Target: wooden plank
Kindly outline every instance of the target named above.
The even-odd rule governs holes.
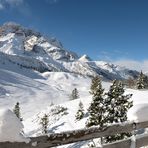
[[[89,140],[91,139],[103,137],[116,134],[119,133],[127,132],[131,132],[131,131],[143,128],[147,128],[148,126],[148,120],[147,122],[135,123],[130,123],[118,124],[106,127],[105,126],[102,130],[98,127],[86,128],[78,130],[70,131],[59,133],[50,134],[47,136],[31,137],[31,142],[30,144],[20,143],[13,143],[7,142],[6,145],[8,145],[8,147],[2,147],[6,143],[0,143],[0,148],[9,148],[13,148],[12,145],[15,148],[33,148],[32,143],[37,143],[36,148],[44,148],[56,146],[73,143],[76,142]],[[147,137],[142,138],[144,139],[137,139],[139,140],[137,144],[137,145],[147,144]],[[127,142],[127,145],[131,143],[128,141],[124,143],[126,144]],[[10,144],[12,146],[10,147],[9,147]],[[118,141],[115,145],[117,145]],[[126,146],[123,147],[126,148]]]
[[[130,138],[125,140],[115,142],[110,144],[103,145],[103,148],[130,148],[131,144],[131,139]],[[141,148],[139,147],[147,146],[148,144],[148,134],[144,134],[142,135],[136,136],[136,148]]]
[[[130,148],[131,144],[131,139],[127,139],[125,140],[119,141],[109,144],[103,145],[103,148]]]
[[[2,143],[0,143],[0,148],[46,148],[48,147],[48,143],[41,143],[37,146],[34,145],[33,147],[31,143],[30,144],[22,143],[14,142],[16,143],[4,142]],[[103,145],[103,148],[130,148],[131,144],[131,140],[130,138],[128,139],[119,141],[109,144]],[[140,148],[140,147],[148,145],[148,136],[147,134],[143,134],[145,135],[136,136],[136,148]]]
[[[133,132],[131,131],[135,130],[148,127],[148,121],[144,122],[138,123],[130,123],[118,124],[106,127],[104,129],[100,130],[100,128],[96,127],[80,129],[80,130],[69,131],[60,133],[57,133],[51,134],[47,136],[43,136],[31,138],[33,142],[34,141],[38,141],[38,145],[41,145],[43,143],[47,143],[45,144],[49,147],[61,145],[68,144],[80,141],[84,141],[96,138],[105,137],[105,136],[114,135],[118,133],[129,132]]]
[[[1,142],[0,144],[0,148],[36,148],[34,147],[30,144],[28,144],[20,142],[13,142],[15,143],[7,142]]]
[[[137,136],[136,141],[136,148],[137,148],[148,145],[148,134],[142,134],[144,135]]]

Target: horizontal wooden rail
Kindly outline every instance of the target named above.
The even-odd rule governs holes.
[[[38,141],[38,145],[40,146],[40,144],[45,143],[46,143],[48,147],[56,146],[61,145],[72,143],[80,141],[84,141],[96,138],[98,138],[113,135],[118,134],[116,133],[131,132],[134,130],[137,130],[143,128],[147,128],[148,126],[148,121],[145,122],[137,123],[127,123],[117,124],[106,127],[103,129],[101,129],[97,127],[87,128],[71,131],[64,132],[60,133],[57,133],[51,134],[47,136],[43,136],[31,138],[31,141]]]
[[[148,121],[144,122],[138,123],[126,123],[111,125],[112,126],[105,127],[102,129],[101,129],[97,127],[87,128],[76,130],[64,132],[59,133],[49,134],[48,136],[30,137],[31,141],[29,144],[21,143],[13,143],[7,142],[7,145],[11,145],[11,147],[15,148],[20,148],[18,147],[25,148],[32,148],[35,146],[36,146],[35,148],[47,148],[61,145],[68,144],[76,142],[84,141],[96,138],[105,137],[105,136],[114,135],[118,133],[129,132],[143,128],[147,128],[148,126]],[[9,147],[1,147],[6,144],[4,143],[0,143],[0,148],[11,148]],[[125,143],[129,143],[128,145],[130,144],[130,140],[126,140],[127,142]],[[13,145],[17,145],[15,146],[13,147]],[[148,137],[143,137],[146,138]],[[139,142],[140,144],[140,139]],[[107,144],[106,147],[107,148]],[[137,144],[138,146],[138,143]],[[18,145],[20,146],[17,146]]]
[[[103,148],[130,148],[131,146],[131,144],[132,142],[130,138],[128,139],[119,141],[109,144],[103,145]],[[148,135],[146,134],[142,134],[144,135],[136,136],[135,147],[136,148],[138,148],[148,145]]]

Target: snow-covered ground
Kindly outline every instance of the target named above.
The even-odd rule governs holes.
[[[84,85],[83,88],[84,92],[82,93],[81,94],[79,99],[74,100],[65,102],[58,105],[47,106],[47,108],[36,114],[32,117],[27,119],[23,122],[25,127],[24,132],[29,136],[37,136],[42,134],[42,132],[40,122],[41,119],[46,113],[49,117],[49,123],[48,132],[50,133],[61,132],[67,130],[73,130],[77,129],[84,128],[88,117],[87,110],[91,101],[91,97],[89,93],[88,94],[89,89],[89,85]],[[143,91],[139,90],[126,89],[126,93],[131,93],[133,94],[132,101],[133,99],[134,106],[129,110],[128,115],[128,120],[131,121],[144,121],[148,119],[145,115],[148,113],[148,91],[144,90]],[[84,118],[82,120],[78,121],[75,120],[75,116],[78,109],[78,106],[80,101],[82,102],[84,106],[85,114]],[[86,147],[88,146],[88,142],[81,142],[83,143],[75,144],[71,144],[63,147],[73,148],[76,147]],[[103,86],[107,91],[111,83],[105,82],[103,82]],[[65,109],[64,111],[57,114],[55,113],[59,112],[58,109],[63,107]],[[80,80],[80,84],[82,83]]]
[[[91,101],[91,96],[90,96],[87,91],[88,96],[83,96],[78,99],[70,101],[69,101],[56,105],[49,106],[43,110],[32,117],[27,119],[24,122],[26,134],[27,132],[29,135],[30,136],[35,136],[41,134],[41,128],[39,124],[40,119],[45,113],[49,115],[49,119],[51,119],[49,125],[49,133],[65,131],[66,130],[64,129],[69,130],[77,129],[85,127],[85,125],[87,118],[87,108],[88,108]],[[133,120],[135,116],[137,117],[136,111],[139,111],[139,107],[140,109],[148,106],[148,91],[141,91],[135,90],[136,93],[134,94],[133,92],[133,95],[132,100],[134,101],[134,105],[130,110],[128,114],[128,120],[131,121]],[[78,106],[80,101],[83,103],[85,112],[85,116],[82,120],[78,121],[75,120],[75,116],[78,109]],[[52,114],[53,109],[57,109],[57,111],[59,107],[63,107],[66,108],[66,113],[60,114],[56,116],[52,115],[54,112]],[[146,119],[146,117],[140,113],[139,118],[140,116],[145,119]],[[107,83],[102,83],[107,87],[107,89],[110,84],[108,83],[108,87],[107,85]],[[131,93],[131,91],[127,89],[127,93]],[[141,102],[137,99],[139,99],[140,96]],[[147,97],[143,97],[143,95],[146,95]],[[140,119],[138,119],[141,121],[144,121]]]
[[[79,89],[80,93],[80,96],[88,96],[88,92],[87,91],[89,86],[90,80],[82,76],[80,76],[73,74],[61,72],[56,72],[58,73],[52,72],[40,73],[31,71],[31,70],[23,68],[21,69],[16,66],[9,64],[4,64],[6,65],[0,64],[0,108],[8,108],[13,109],[13,108],[16,103],[16,102],[20,102],[20,105],[23,118],[25,119],[44,109],[52,103],[57,104],[57,103],[61,103],[69,100],[72,90],[75,88]]]
[[[0,109],[0,142],[4,142],[8,141],[13,142],[17,141],[18,142],[24,142],[29,143],[30,139],[29,138],[25,138],[23,135],[23,127],[24,127],[22,123],[21,122],[11,110],[5,109]]]
[[[49,123],[48,132],[50,133],[59,132],[67,130],[72,130],[82,128],[84,127],[88,117],[87,110],[91,101],[91,96],[89,93],[91,79],[90,78],[71,73],[59,72],[50,72],[40,73],[23,68],[21,70],[17,66],[15,67],[10,64],[4,64],[6,65],[1,64],[0,67],[0,108],[8,108],[12,110],[17,101],[20,103],[21,113],[23,119],[24,129],[24,133],[28,136],[37,136],[42,134],[41,129],[40,121],[42,116],[43,117],[45,113],[49,116]],[[140,121],[145,119],[145,115],[143,118],[143,113],[139,112],[138,108],[142,108],[147,112],[148,96],[148,90],[140,90],[126,89],[126,93],[133,94],[132,99],[134,101],[134,105],[128,114],[130,120],[136,120]],[[84,104],[85,116],[82,120],[78,121],[75,120],[75,116],[78,109],[78,105],[80,101]],[[71,93],[74,88],[78,88],[80,98],[75,100],[70,100]],[[111,83],[107,82],[102,83],[106,91],[108,90]],[[78,144],[71,144],[66,147],[76,147]],[[84,141],[77,146],[83,145],[87,145]],[[140,118],[136,119],[138,115],[142,117]],[[53,103],[56,105],[51,105]]]
[[[84,127],[88,117],[87,110],[91,101],[91,96],[89,93],[91,79],[86,76],[99,75],[106,79],[104,80],[123,79],[127,78],[130,76],[135,77],[138,75],[138,71],[133,71],[102,61],[92,61],[89,57],[85,55],[80,58],[74,53],[64,49],[62,45],[58,40],[50,38],[48,39],[35,32],[29,30],[20,26],[12,24],[7,24],[2,27],[4,31],[0,38],[0,109],[13,109],[16,102],[20,102],[21,114],[23,120],[25,136],[37,136],[41,134],[40,118],[46,113],[49,117],[49,124],[48,131],[49,133],[65,131],[66,130],[72,130]],[[145,120],[145,116],[141,116],[144,115],[139,109],[143,108],[143,111],[147,112],[148,96],[148,91],[144,90],[142,91],[130,89],[126,89],[126,93],[133,94],[132,98],[134,105],[128,114],[129,120]],[[85,116],[81,121],[75,121],[75,117],[80,100],[84,104]],[[72,91],[75,87],[78,89],[80,98],[75,100],[70,100]],[[111,83],[107,82],[103,82],[103,86],[107,92]],[[84,143],[72,144],[69,148],[81,147]],[[8,114],[3,111],[1,117],[1,118]],[[142,118],[137,118],[138,115]],[[20,30],[15,29],[16,27]],[[49,71],[51,72],[44,72]]]
[[[40,118],[46,113],[49,117],[49,125],[48,129],[49,133],[65,131],[66,130],[72,130],[82,128],[84,127],[88,117],[87,114],[87,109],[91,101],[91,96],[89,93],[91,79],[90,78],[72,73],[62,72],[46,72],[42,73],[21,67],[12,63],[8,61],[4,61],[4,63],[0,61],[0,108],[8,108],[12,110],[17,101],[20,103],[21,113],[23,119],[24,129],[26,136],[37,136],[42,134],[41,131]],[[144,90],[142,91],[130,89],[126,89],[126,93],[130,93],[133,94],[134,107],[131,110],[129,114],[129,120],[133,120],[133,119],[137,120],[136,116],[142,113],[138,111],[135,114],[135,112],[138,107],[135,107],[139,104],[148,104],[148,91]],[[79,121],[75,121],[75,117],[78,107],[80,100],[84,104],[85,118]],[[71,97],[70,96],[74,88],[77,88],[79,92],[80,98],[75,100],[70,101]],[[107,92],[108,88],[109,90],[110,82],[103,82],[103,86]],[[69,145],[66,147],[74,147],[82,145],[87,145],[87,143],[83,142],[82,143]],[[50,105],[54,103],[56,105]],[[141,105],[143,108],[145,107]]]

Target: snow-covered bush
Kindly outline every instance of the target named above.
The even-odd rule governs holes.
[[[58,105],[53,108],[51,110],[52,115],[61,114],[62,115],[67,114],[67,108],[66,108],[62,106]]]
[[[42,132],[43,134],[47,134],[48,125],[49,121],[48,116],[49,115],[45,114],[44,115],[41,119],[40,123],[42,127]]]
[[[11,110],[7,109],[0,109],[0,142],[6,142],[4,141],[15,142],[24,142],[28,143],[29,141],[29,139],[24,137],[22,132],[24,127],[23,128],[23,124],[21,122]]]
[[[81,120],[84,116],[84,107],[81,101],[79,103],[79,107],[77,112],[75,116],[76,118],[76,120]]]

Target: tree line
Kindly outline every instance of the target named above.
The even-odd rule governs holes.
[[[144,72],[141,71],[137,79],[134,79],[130,77],[126,80],[123,81],[124,85],[128,87],[129,88],[142,90],[143,89],[148,89],[148,76],[142,73]]]

